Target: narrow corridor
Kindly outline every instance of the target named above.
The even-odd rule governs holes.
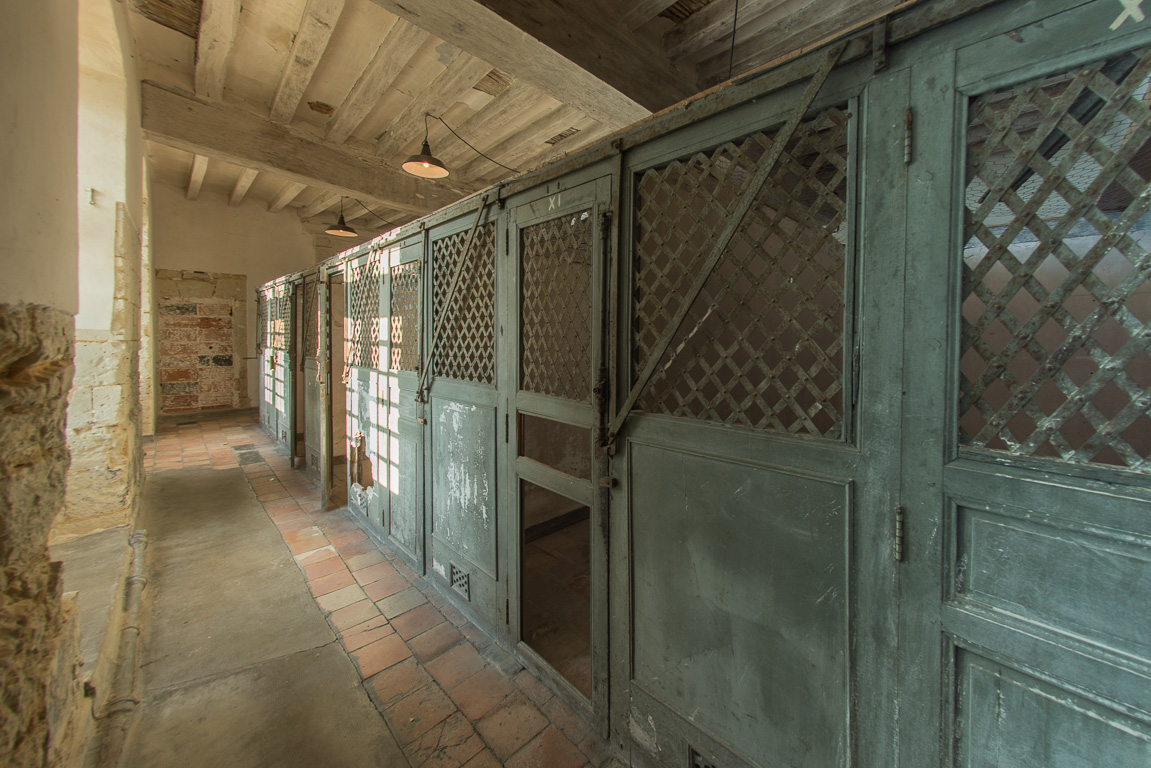
[[[240,473],[211,471],[240,469],[259,506],[279,531],[283,543],[271,537],[274,546],[286,548],[309,588],[287,569],[272,577],[273,568],[246,568],[242,591],[270,593],[243,596],[249,604],[298,612],[293,601],[312,600],[339,643],[310,643],[302,663],[324,665],[336,677],[349,665],[338,659],[306,657],[335,650],[352,664],[357,684],[373,705],[380,736],[392,734],[413,767],[500,766],[552,768],[598,768],[610,762],[607,744],[575,712],[466,619],[431,586],[387,549],[379,546],[345,510],[321,510],[319,491],[288,460],[257,424],[255,411],[166,419],[145,451],[149,498],[185,479],[204,491],[171,501],[171,505],[212,505],[212,492]],[[158,524],[151,534],[151,563],[181,562],[191,569],[206,554],[225,557],[237,553],[261,558],[261,544],[249,516],[206,512],[202,519],[221,529],[172,544],[180,526]],[[185,678],[195,680],[193,659],[169,660],[167,651],[187,655],[204,651],[190,636],[194,631],[212,635],[210,624],[182,624],[199,615],[188,605],[189,615],[166,610],[165,573],[157,571],[151,583],[153,611],[145,636],[145,690],[156,688],[156,667],[186,665]],[[190,724],[211,716],[232,691],[226,687],[193,696],[179,713],[177,721]],[[200,593],[217,591],[225,602],[236,587],[233,568],[201,567],[204,577],[220,583],[200,586]],[[147,746],[149,723],[161,723],[156,713],[174,697],[166,690],[156,703],[145,698],[136,749]],[[270,681],[279,672],[285,698],[310,695],[299,682],[303,668],[288,667],[269,672]],[[271,614],[251,644],[274,643],[285,631]],[[209,539],[232,542],[233,552],[211,552]],[[195,765],[201,754],[178,754],[180,765]],[[255,734],[264,727],[250,715],[243,725]],[[351,742],[361,737],[350,722],[344,732]],[[380,765],[389,765],[383,746],[375,753]],[[324,712],[315,711],[317,728],[326,721]],[[266,716],[279,719],[279,708],[270,708]],[[245,536],[255,543],[250,553],[245,547]],[[264,556],[272,562],[280,555],[272,551]]]

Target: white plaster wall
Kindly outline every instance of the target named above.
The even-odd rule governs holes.
[[[151,188],[150,204],[153,269],[192,270],[246,275],[249,292],[245,302],[247,310],[247,341],[245,350],[237,350],[238,356],[254,359],[257,327],[254,289],[272,279],[312,266],[315,262],[315,250],[311,235],[305,231],[296,213],[290,209],[269,214],[264,203],[248,199],[238,206],[229,206],[227,196],[203,190],[196,201],[186,200],[184,189],[154,181]],[[259,402],[257,360],[246,359],[249,396],[253,403]]]
[[[76,48],[77,29],[76,0],[38,0],[34,2],[4,3],[4,20],[0,28],[0,126],[0,256],[4,277],[0,284],[0,303],[41,303],[75,315],[77,308],[76,131],[77,67]]]
[[[78,158],[76,187],[79,233],[79,309],[76,328],[104,331],[111,330],[115,279],[116,202],[124,202],[133,229],[138,231],[143,218],[142,141],[140,127],[139,82],[135,53],[124,4],[108,0],[79,0],[79,57]]]

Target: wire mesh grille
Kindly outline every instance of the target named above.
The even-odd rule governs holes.
[[[382,276],[382,264],[380,251],[371,251],[365,260],[357,264],[350,264],[348,268],[348,295],[347,318],[350,326],[346,331],[348,342],[348,353],[346,365],[379,369],[380,313],[379,301]]]
[[[318,279],[305,280],[303,291],[303,325],[304,357],[319,357],[319,325],[318,302]]]
[[[961,444],[1009,453],[1151,471],[1151,284],[1151,215],[1151,115],[1147,103],[1151,53],[1125,54],[1055,77],[1041,79],[978,97],[969,104],[966,245],[964,249],[959,437]]]
[[[467,241],[468,231],[463,231],[432,242],[433,280],[433,308],[436,324],[444,324],[434,349],[434,375],[460,380],[487,383],[494,382],[495,223],[478,226],[467,263],[464,267],[450,307],[446,304],[453,277]]]
[[[257,294],[257,342],[258,350],[263,350],[267,348],[268,344],[268,298],[267,291],[262,289]]]
[[[290,340],[290,307],[291,295],[287,285],[278,285],[269,289],[267,299],[267,347],[278,350],[287,351]]]
[[[522,263],[521,386],[523,390],[581,401],[589,400],[591,388],[590,362],[591,270],[593,224],[590,211],[584,211],[526,227],[522,231],[521,259]]]
[[[780,156],[776,166],[675,336],[636,406],[642,410],[788,433],[843,438],[843,361],[848,114],[833,107],[800,125]],[[772,142],[770,134],[756,133],[708,152],[701,152],[646,172],[638,179],[632,307],[633,379],[647,364],[719,233]]]
[[[392,370],[419,371],[419,317],[420,265],[418,260],[391,266],[390,321],[391,360],[390,365]]]

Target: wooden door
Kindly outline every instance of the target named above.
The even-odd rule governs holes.
[[[907,538],[901,573],[901,766],[1141,766],[1151,764],[1151,410],[1151,117],[1147,97],[1151,73],[1150,29],[1120,15],[1121,3],[1086,3],[1041,20],[1003,13],[982,22],[985,39],[934,56],[912,68],[910,100],[915,113],[915,155],[909,167],[903,479],[900,492]],[[1020,4],[1012,12],[1038,12]]]
[[[385,350],[381,348],[383,324],[388,313],[384,288],[384,253],[374,249],[346,265],[347,302],[345,332],[348,345],[344,362],[347,386],[347,417],[348,505],[351,510],[381,532],[388,498],[386,482],[380,483],[380,473],[387,467],[387,381],[381,369],[386,368]]]
[[[381,456],[387,456],[387,469],[379,478],[388,491],[384,509],[383,531],[398,550],[408,558],[417,571],[424,573],[424,432],[422,406],[417,400],[421,362],[426,359],[423,309],[424,303],[423,237],[418,236],[391,246],[384,254],[388,271],[386,293],[388,325],[386,330],[387,355],[386,410],[386,449],[381,447]]]
[[[573,705],[605,724],[607,716],[607,628],[606,515],[596,474],[597,430],[601,422],[596,391],[606,386],[604,329],[605,217],[610,217],[612,180],[606,178],[541,189],[517,199],[508,221],[508,259],[505,264],[506,320],[507,464],[503,529],[508,543],[511,590],[509,620],[511,638],[531,666],[560,690]]]
[[[321,413],[323,405],[322,390],[322,371],[320,353],[321,312],[320,307],[320,281],[317,273],[305,276],[303,290],[303,352],[301,362],[302,387],[304,400],[304,415],[303,422],[305,471],[313,478],[319,481],[321,456],[323,451]]]
[[[503,411],[498,398],[496,311],[496,206],[485,206],[478,214],[475,210],[429,231],[427,239],[431,344],[422,395],[425,404],[428,517],[426,523],[428,577],[455,591],[468,614],[488,631],[500,636],[505,626],[506,590],[498,529],[501,458],[497,449],[504,439]]]

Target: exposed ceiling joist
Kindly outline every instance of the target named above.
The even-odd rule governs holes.
[[[737,0],[715,0],[669,30],[664,36],[664,47],[668,56],[675,60],[693,55],[710,45],[730,45],[732,26],[735,16],[735,7]],[[740,27],[736,37],[747,37],[746,25],[749,20],[774,9],[773,15],[776,19],[806,5],[819,4],[819,0],[738,0]]]
[[[306,184],[297,182],[287,182],[279,191],[269,204],[268,209],[269,212],[277,212],[294,200],[307,186]]]
[[[508,115],[514,115],[519,122],[531,111],[538,111],[541,100],[554,101],[522,81],[515,81],[505,90],[455,128],[457,134],[476,148],[471,148],[455,137],[451,137],[446,144],[437,144],[434,148],[435,154],[450,166],[472,160],[476,149],[483,151],[500,140],[500,134],[515,131],[515,126],[508,123]],[[494,134],[498,137],[494,140],[483,140]]]
[[[429,36],[425,31],[399,18],[387,33],[372,59],[328,124],[326,139],[339,143],[344,142],[376,106],[385,92],[391,85],[399,73]]]
[[[630,30],[635,30],[642,26],[676,3],[677,0],[638,0],[622,17],[622,21]]]
[[[398,0],[373,0],[385,9],[482,59],[560,101],[613,128],[624,127],[688,95],[696,90],[662,57],[636,41],[622,42],[619,27],[597,17],[591,9],[583,19],[553,18],[554,6],[528,3],[517,11],[538,12],[537,25],[554,35],[566,36],[563,54],[530,33],[477,0],[422,0],[419,4]]]
[[[341,196],[337,194],[322,192],[310,203],[302,208],[300,212],[300,217],[304,219],[312,218],[329,209],[333,206],[340,200]]]
[[[229,199],[229,205],[234,206],[238,206],[243,200],[259,172],[245,168],[241,170]]]
[[[198,154],[194,154],[186,192],[186,198],[190,200],[196,200],[201,190],[208,166],[209,158],[203,155]]]
[[[283,70],[271,108],[270,117],[274,122],[283,123],[290,122],[325,50],[344,6],[346,0],[309,0],[303,14],[299,30],[296,34],[288,60]]]
[[[518,162],[537,152],[544,146],[547,139],[566,129],[573,123],[582,117],[577,110],[565,105],[557,108],[523,128],[491,149],[487,154],[507,165],[517,167]],[[459,173],[466,176],[482,176],[499,167],[482,157],[476,157],[460,168]],[[520,167],[520,171],[528,169]]]
[[[391,159],[424,133],[424,115],[429,113],[437,116],[458,99],[460,95],[470,89],[492,69],[490,64],[467,53],[460,53],[458,57],[426,87],[415,96],[393,121],[375,146],[376,153],[387,159]]]
[[[202,0],[199,33],[196,52],[195,77],[195,90],[197,95],[214,100],[222,100],[228,60],[234,44],[239,23],[240,0]]]
[[[199,99],[190,94],[164,88],[145,81],[142,85],[142,126],[146,138],[165,145],[208,156],[338,194],[350,194],[400,210],[419,214],[431,212],[460,198],[473,190],[460,184],[418,179],[386,165],[380,159],[350,148],[306,137],[284,126],[236,108]]]

